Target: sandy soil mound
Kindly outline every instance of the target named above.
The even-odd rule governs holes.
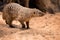
[[[18,29],[18,27],[16,28],[11,28],[6,24],[2,18],[2,15],[0,15],[0,40],[60,40],[60,13],[54,14],[48,14],[47,12],[47,14],[41,17],[32,18],[30,21],[30,27],[31,29],[26,30]],[[14,23],[18,25],[18,26],[21,26],[19,25],[18,24],[20,23],[17,24],[17,22],[12,22]]]

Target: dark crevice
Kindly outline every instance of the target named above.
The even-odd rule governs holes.
[[[32,8],[36,8],[35,0],[30,0],[29,3],[29,7]]]
[[[45,10],[43,6],[43,9],[42,6],[41,5],[38,6],[41,6],[41,7],[39,7],[35,4],[37,3],[36,0],[30,0],[29,3],[29,7],[32,8],[36,8],[42,11],[42,12],[46,12],[46,8]]]

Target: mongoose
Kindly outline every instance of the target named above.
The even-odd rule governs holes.
[[[39,10],[35,8],[31,9],[33,8],[27,8],[20,5],[16,3],[10,3],[6,5],[3,9],[3,19],[5,20],[6,24],[7,24],[11,27],[14,27],[12,25],[12,21],[15,20],[19,21],[22,25],[22,28],[25,28],[25,26],[24,22],[26,22],[27,28],[28,30],[29,26],[29,21],[32,17],[36,17],[43,16],[45,14]]]

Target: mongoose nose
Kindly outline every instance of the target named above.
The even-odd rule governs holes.
[[[40,16],[44,16],[46,14],[42,12],[41,11]]]

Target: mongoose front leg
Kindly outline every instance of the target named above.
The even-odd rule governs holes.
[[[12,26],[12,20],[7,20],[5,21],[7,25],[8,24],[11,28],[15,28]]]
[[[25,26],[24,22],[21,22],[22,26],[22,28],[25,28]]]
[[[29,21],[26,22],[27,28],[28,30],[29,28]]]

